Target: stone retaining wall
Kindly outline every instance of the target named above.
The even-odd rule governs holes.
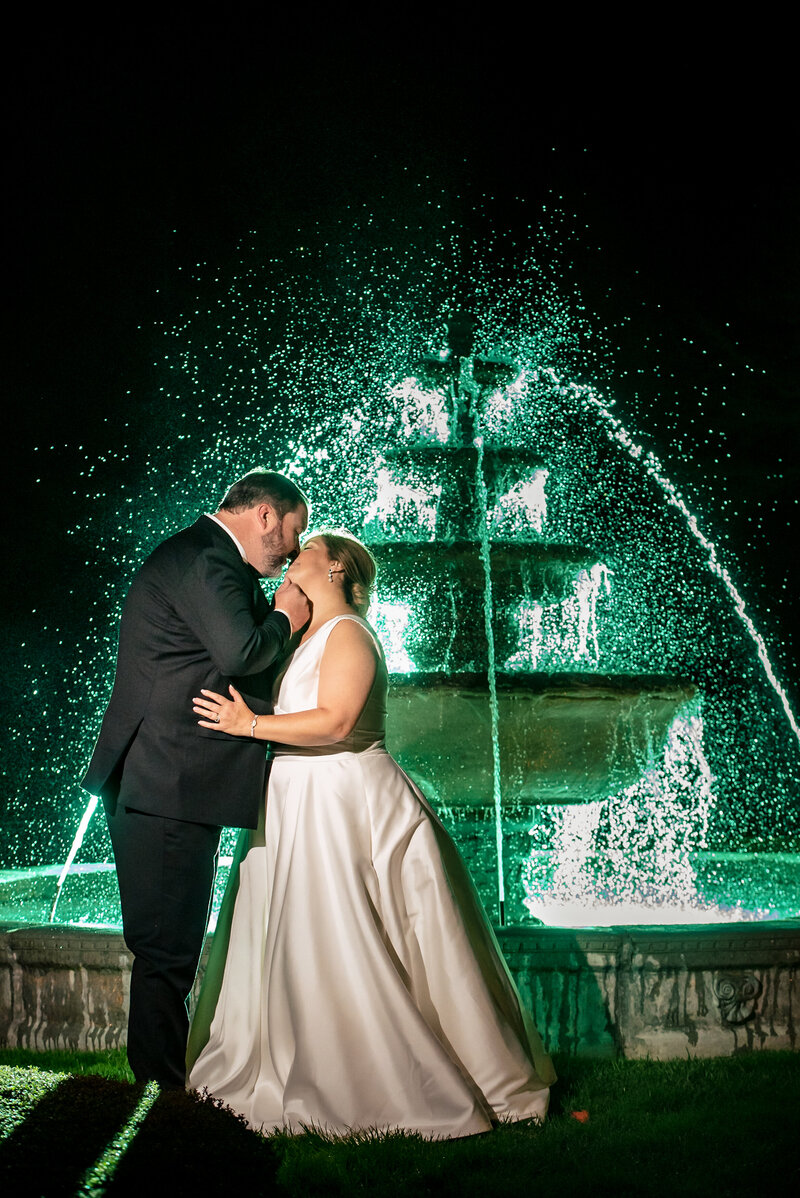
[[[730,1055],[749,1049],[800,1049],[800,922],[784,923],[577,930],[545,928],[503,931],[502,947],[521,992],[549,1049],[579,1056],[668,1059],[677,1057]]]
[[[503,952],[549,1050],[582,1056],[673,1057],[730,1055],[749,1050],[800,1048],[797,1023],[800,1018],[800,921],[664,928],[633,927],[600,929],[508,928],[498,933]],[[0,1045],[35,1049],[101,1050],[125,1045],[131,958],[119,933],[73,927],[0,927]]]

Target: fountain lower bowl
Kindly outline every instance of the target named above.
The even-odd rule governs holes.
[[[564,903],[545,896],[540,900],[527,896],[517,878],[509,878],[508,912],[514,925],[580,928],[626,925],[724,925],[745,923],[751,926],[800,919],[800,901],[796,882],[800,868],[800,852],[696,852],[689,858],[695,877],[696,894],[690,900],[678,899],[672,904],[654,904],[642,896],[639,900],[613,896],[606,902],[591,898]],[[58,898],[55,923],[51,918],[62,868],[58,865],[0,872],[0,926],[34,926],[100,928],[109,932],[122,930],[116,874],[112,863],[85,863],[72,866]],[[456,835],[487,910],[495,918],[496,872],[493,844],[486,827],[490,812],[475,820],[474,813],[453,812],[445,821]],[[227,881],[231,856],[220,858],[212,912],[213,928]],[[519,819],[517,827],[505,829],[508,837],[526,838],[527,821]],[[462,815],[472,816],[467,830]]]

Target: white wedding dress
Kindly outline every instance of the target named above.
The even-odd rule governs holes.
[[[431,1138],[463,1136],[488,1130],[499,1119],[544,1118],[554,1071],[520,999],[468,874],[453,843],[426,800],[383,747],[387,678],[382,652],[369,625],[353,615],[330,620],[295,651],[280,683],[275,713],[315,708],[321,660],[329,635],[339,619],[356,619],[375,640],[381,660],[369,699],[355,729],[344,743],[309,749],[276,746],[270,774],[264,827],[240,836],[189,1041],[189,1088],[209,1091],[259,1130],[321,1128],[337,1134],[364,1128],[404,1128]]]

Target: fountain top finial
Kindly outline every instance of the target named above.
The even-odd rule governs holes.
[[[459,358],[469,356],[472,350],[476,320],[470,313],[463,310],[455,310],[447,320],[447,336],[448,344],[453,355]]]

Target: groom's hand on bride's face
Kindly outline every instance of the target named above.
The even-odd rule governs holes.
[[[275,592],[274,609],[286,615],[290,622],[292,634],[296,632],[306,624],[310,618],[311,610],[309,602],[303,591],[293,582],[289,579],[285,579]]]

